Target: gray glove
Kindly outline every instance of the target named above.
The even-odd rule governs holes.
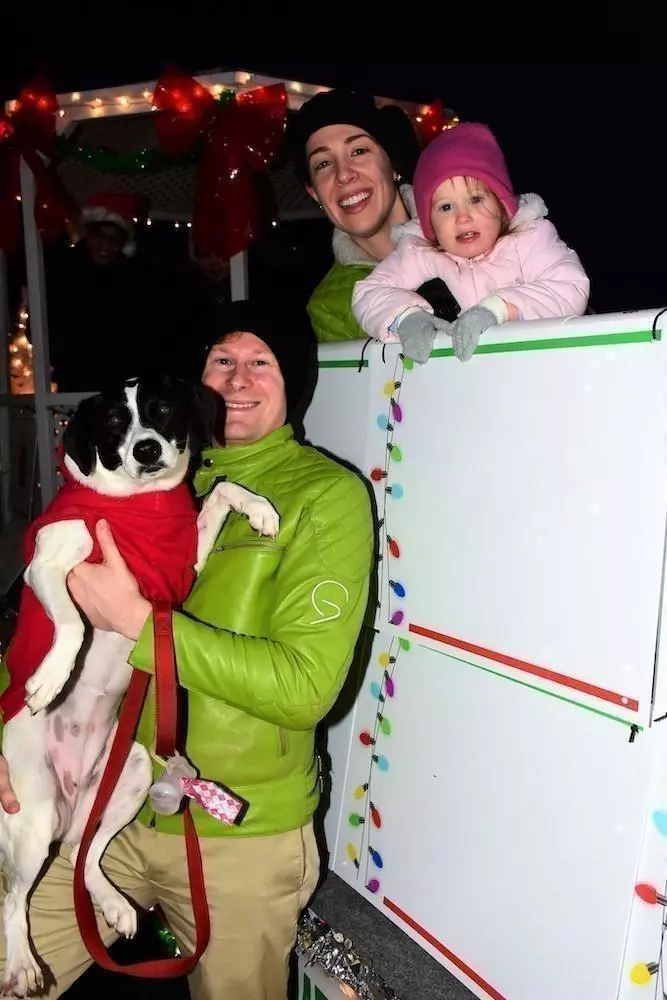
[[[424,309],[420,311],[408,314],[398,325],[397,332],[404,354],[409,358],[420,364],[424,364],[430,357],[436,333],[450,333],[450,324],[428,313]]]
[[[497,324],[498,320],[490,310],[481,306],[476,306],[465,311],[449,326],[448,333],[452,340],[452,344],[455,355],[461,362],[468,361],[472,356],[479,342],[481,335],[490,327]]]

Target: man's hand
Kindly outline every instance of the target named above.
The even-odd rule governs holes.
[[[151,605],[140,593],[136,579],[129,570],[114,541],[108,522],[100,520],[96,527],[96,536],[102,552],[103,562],[98,564],[82,562],[69,573],[67,583],[72,597],[94,628],[117,632],[133,640],[137,640],[151,610]]]
[[[0,755],[0,804],[5,812],[11,814],[17,813],[20,809],[20,805],[16,798],[10,782],[9,771],[8,765],[5,757]]]

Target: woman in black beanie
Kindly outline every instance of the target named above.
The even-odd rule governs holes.
[[[395,104],[377,108],[372,96],[343,90],[334,90],[318,94],[303,105],[290,124],[289,134],[297,175],[334,225],[333,248],[335,264],[312,294],[307,310],[318,341],[338,341],[365,337],[350,310],[353,285],[366,276],[375,265],[392,251],[405,226],[412,227],[415,209],[410,180],[419,152],[417,137],[409,118]]]

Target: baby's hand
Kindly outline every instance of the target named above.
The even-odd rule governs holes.
[[[397,332],[404,355],[420,364],[424,364],[430,357],[436,333],[450,333],[450,324],[423,310],[409,314],[398,323]]]
[[[490,327],[497,324],[498,320],[490,310],[480,306],[476,306],[464,311],[450,326],[448,332],[452,339],[452,344],[455,355],[461,362],[469,361],[478,345],[481,335]]]

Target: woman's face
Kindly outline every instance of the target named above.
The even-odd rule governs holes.
[[[353,237],[368,238],[375,236],[387,223],[400,200],[392,167],[386,152],[372,137],[356,126],[344,125],[331,125],[320,129],[311,135],[306,146],[310,177],[309,194],[320,204],[333,225]]]

